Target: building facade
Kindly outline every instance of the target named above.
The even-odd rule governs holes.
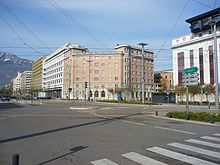
[[[101,99],[105,100],[120,99],[132,99],[130,98],[141,99],[141,70],[142,72],[141,63],[141,49],[127,45],[117,45],[114,52],[109,53],[94,53],[88,52],[78,53],[74,53],[67,56],[64,65],[64,98],[79,99],[89,98],[94,100]],[[151,97],[153,82],[153,69],[154,63],[153,56],[153,52],[146,50],[144,51],[145,83],[145,95],[147,99],[150,99]],[[87,81],[87,89],[85,84]]]
[[[15,96],[20,95],[21,91],[21,74],[22,73],[18,72],[16,77],[12,80],[12,86],[13,96]]]
[[[32,85],[32,71],[25,71],[21,73],[21,95],[24,97],[31,97],[32,95],[32,87],[31,89]]]
[[[173,91],[174,86],[173,85],[173,71],[171,70],[163,70],[165,71],[155,72],[154,75],[154,91],[155,93],[162,92],[169,92]]]
[[[71,54],[77,52],[83,52],[88,50],[77,45],[73,45],[73,44],[68,43],[66,44],[49,55],[45,57],[43,64],[43,76],[42,83],[43,81],[42,88],[43,86],[43,91],[46,92],[46,95],[52,98],[64,98],[63,95],[63,83],[64,75],[63,77],[64,69],[64,65],[65,57],[69,54]]]
[[[43,90],[42,86],[42,82],[43,68],[43,61],[45,57],[40,57],[40,58],[34,61],[33,60],[32,67],[32,86],[33,96],[36,97],[39,95],[37,94]]]
[[[198,67],[199,81],[200,85],[207,84],[214,84],[214,63],[215,57],[214,59],[213,32],[213,26],[212,22],[216,23],[217,29],[217,47],[218,63],[219,65],[220,61],[219,59],[220,53],[220,8],[211,11],[186,20],[186,22],[190,24],[191,34],[178,38],[172,40],[173,57],[173,61],[174,85],[182,85],[182,73],[183,69],[193,67]],[[220,66],[218,65],[218,75],[219,75]],[[219,79],[220,82],[220,76],[218,76]]]

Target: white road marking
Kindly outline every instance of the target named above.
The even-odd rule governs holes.
[[[202,136],[204,137],[200,137],[200,138],[209,140],[216,141],[220,142],[220,138],[213,137],[209,136]]]
[[[192,143],[197,144],[198,144],[206,146],[220,149],[220,144],[210,143],[211,142],[202,141],[193,139],[189,139],[184,141]]]
[[[2,120],[6,119],[6,117],[2,117],[1,119],[0,117],[0,120]]]
[[[166,164],[161,162],[145,156],[139,154],[134,152],[130,152],[130,153],[123,154],[122,156],[133,161],[138,163],[142,165],[168,165]]]
[[[147,148],[146,150],[156,153],[172,158],[183,162],[189,163],[195,165],[218,165],[215,163],[211,162],[197,158],[183,154],[181,154],[177,152],[171,151],[163,148],[157,147],[150,147],[152,148]]]
[[[220,136],[220,133],[215,133],[217,134],[212,134],[215,136]]]
[[[182,133],[191,134],[197,134],[195,133],[186,131],[174,129],[168,128],[166,127],[154,126],[156,128],[167,130],[178,132]]]
[[[119,165],[107,159],[101,159],[99,160],[98,160],[90,162],[91,164],[96,165]]]
[[[173,142],[175,143],[170,143],[167,145],[182,149],[190,151],[197,153],[206,155],[217,158],[220,158],[220,154],[219,152],[215,152],[210,150],[204,149],[197,147],[192,146],[179,143]]]
[[[147,124],[136,122],[125,120],[121,120],[124,122],[132,124],[141,125],[143,126]]]
[[[11,115],[10,117],[12,118],[19,117],[19,115]]]

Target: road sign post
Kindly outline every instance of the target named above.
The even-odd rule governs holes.
[[[188,68],[184,69],[182,73],[183,75],[182,85],[185,86],[186,86],[186,109],[187,107],[186,114],[186,120],[189,120],[190,119],[189,112],[189,93],[188,89],[189,91],[188,86],[191,85],[198,85],[198,76],[199,74],[197,73],[198,69],[198,67],[190,67],[192,68]]]

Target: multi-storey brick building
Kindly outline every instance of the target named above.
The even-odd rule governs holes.
[[[133,47],[129,45],[117,45],[114,52],[108,53],[92,53],[88,52],[68,54],[65,58],[64,67],[64,98],[84,99],[86,93],[86,98],[88,98],[89,94],[91,99],[122,99],[120,98],[129,99],[133,98],[136,99],[141,99],[141,70],[142,72],[141,63],[141,48]],[[144,49],[145,85],[145,97],[149,99],[151,98],[152,89],[153,83],[153,69],[154,63],[153,56],[153,52]],[[88,88],[85,88],[85,82],[89,83],[88,84]],[[90,88],[90,92],[88,91]]]
[[[174,88],[173,83],[173,71],[171,70],[163,70],[165,71],[155,72],[154,75],[154,91],[155,93],[162,92],[167,92],[167,91],[171,92],[173,89]]]

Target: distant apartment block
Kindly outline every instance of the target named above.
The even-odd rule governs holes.
[[[173,83],[173,71],[171,70],[163,70],[165,71],[155,72],[154,75],[154,91],[155,93],[162,92],[171,92],[173,89],[174,88]]]
[[[38,96],[38,92],[41,92],[42,90],[42,80],[43,76],[42,78],[43,72],[43,63],[44,57],[40,57],[40,58],[34,61],[33,60],[32,67],[32,86],[33,96]]]
[[[32,85],[32,71],[25,71],[21,73],[21,79],[20,77],[21,81],[21,95],[24,97],[31,97],[32,93],[32,87],[31,89]]]
[[[182,85],[182,73],[183,69],[193,67],[198,67],[199,69],[198,74],[199,72],[199,82],[201,85],[206,84],[214,84],[214,59],[213,55],[214,55],[213,49],[214,51],[213,44],[213,27],[212,22],[215,22],[217,27],[217,41],[218,45],[217,48],[218,60],[218,64],[220,64],[220,12],[220,8],[218,8],[203,14],[187,19],[186,22],[190,24],[191,34],[178,38],[172,40],[173,58],[174,85]],[[220,65],[218,65],[218,72],[220,69]],[[220,74],[219,77],[219,81],[220,81]]]
[[[19,95],[20,95],[21,91],[21,74],[22,73],[18,72],[16,77],[12,80],[12,88],[13,94],[14,96]]]

